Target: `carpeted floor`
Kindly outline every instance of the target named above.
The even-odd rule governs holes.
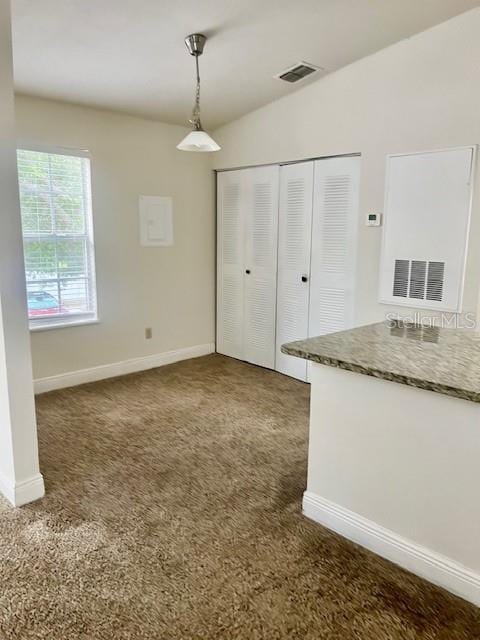
[[[143,373],[43,395],[37,399],[41,461],[48,492],[44,500],[16,511],[0,500],[0,640],[46,639],[51,640],[221,639],[402,640],[472,640],[480,638],[480,611],[361,549],[302,517],[301,498],[305,483],[308,406],[308,387],[287,377],[216,355]]]

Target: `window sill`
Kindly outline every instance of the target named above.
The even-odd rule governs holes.
[[[36,332],[67,328],[72,327],[76,327],[80,326],[87,325],[99,324],[99,319],[96,317],[92,318],[84,318],[73,320],[57,322],[30,324],[29,327],[30,332]]]

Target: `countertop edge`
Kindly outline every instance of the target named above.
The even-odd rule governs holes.
[[[480,392],[476,392],[440,384],[432,381],[402,375],[391,371],[365,367],[345,360],[323,356],[320,354],[312,354],[302,350],[282,345],[281,352],[285,354],[297,357],[319,364],[357,373],[364,375],[421,389],[477,403],[480,403]]]

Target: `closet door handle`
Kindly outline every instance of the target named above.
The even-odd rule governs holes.
[[[308,277],[306,275],[302,275],[301,280],[302,282],[306,283],[308,281]]]
[[[245,273],[248,274],[252,273],[251,272],[250,269],[246,269]]]

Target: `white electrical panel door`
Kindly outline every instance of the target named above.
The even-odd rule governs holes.
[[[314,204],[313,211],[310,289],[309,336],[318,336],[350,328],[354,321],[353,315],[356,249],[358,229],[359,199],[360,157],[339,157],[315,161],[314,192]]]
[[[392,155],[387,158],[385,215],[380,280],[380,301],[384,303],[455,312],[461,312],[464,273],[471,204],[473,165],[476,147],[466,147],[432,152]]]
[[[222,354],[240,359],[244,359],[243,334],[244,288],[244,255],[246,171],[239,170],[219,173],[217,177],[217,205],[218,209],[217,228],[217,351]]]
[[[281,345],[293,341],[308,338],[309,293],[310,265],[314,162],[306,162],[280,166],[279,224],[278,249],[277,316],[276,341],[276,370],[301,380],[307,380],[307,361],[281,353]]]
[[[274,368],[275,364],[276,285],[277,263],[278,204],[279,166],[267,166],[244,170],[247,183],[246,194],[245,254],[244,269],[245,291],[244,310],[244,359],[249,362],[269,368]]]
[[[148,247],[163,247],[173,245],[173,201],[171,197],[159,196],[140,196],[139,201],[140,233],[140,238],[141,246]]]

